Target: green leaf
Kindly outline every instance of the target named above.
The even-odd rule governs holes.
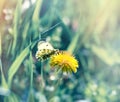
[[[4,74],[2,69],[2,65],[1,58],[0,59],[0,64],[1,76],[1,86],[7,89],[8,89],[8,87]]]
[[[18,96],[13,93],[9,94],[11,95],[5,97],[4,100],[4,102],[20,102],[19,98],[17,97]]]
[[[42,0],[37,0],[36,3],[35,8],[32,19],[35,24],[36,21],[36,24],[39,20],[39,16],[40,10],[42,4]]]
[[[0,57],[2,53],[2,39],[1,36],[2,38],[1,34],[0,32]]]
[[[29,59],[30,61],[29,66],[31,74],[30,79],[30,87],[32,91],[33,85],[33,66],[32,68],[33,64],[32,52],[30,50]],[[30,41],[30,43],[31,43],[31,42]]]
[[[60,102],[60,98],[57,96],[52,97],[49,101],[50,102]]]
[[[119,55],[117,53],[114,53],[112,54],[112,53],[109,53],[109,51],[108,50],[100,47],[98,47],[94,45],[91,46],[92,51],[95,55],[98,56],[98,58],[100,58],[105,64],[107,64],[107,65],[111,66],[117,63],[119,63]],[[115,54],[116,54],[116,55]],[[117,56],[116,55],[117,55]]]
[[[27,49],[26,47],[15,60],[11,66],[8,72],[8,81],[9,85],[10,85],[13,77],[16,72],[19,68],[19,67],[25,58],[29,53],[29,49],[30,50],[28,45]]]
[[[29,55],[30,51],[30,45],[32,49],[35,45],[37,43],[35,42],[31,44],[26,47],[15,60],[11,66],[8,72],[8,83],[9,87],[10,87],[13,77],[19,68],[21,64],[28,55]]]
[[[34,94],[32,90],[30,90],[27,102],[35,102]]]
[[[22,0],[18,0],[18,1],[15,12],[14,17],[14,18],[13,22],[14,20],[13,25],[14,25],[13,28],[13,37],[14,39],[12,49],[12,54],[14,55],[15,48],[17,43],[18,29],[18,27],[21,15],[21,14]]]

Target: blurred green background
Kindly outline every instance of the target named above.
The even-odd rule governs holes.
[[[0,0],[0,71],[0,102],[120,102],[120,79],[119,81],[120,73],[120,13],[120,0],[8,0]],[[36,60],[35,55],[37,48],[37,44],[38,40],[47,41],[51,43],[56,49],[67,50],[75,56],[79,63],[79,67],[77,73],[70,74],[61,76],[54,73],[54,71],[50,69],[49,60],[42,62]],[[44,82],[41,89],[41,64],[43,68],[43,74]],[[59,79],[62,78],[62,80]]]

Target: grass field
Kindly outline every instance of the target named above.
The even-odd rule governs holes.
[[[118,0],[53,0],[9,0],[9,4],[7,0],[1,0],[0,3],[0,102],[120,102],[120,96],[119,98],[120,88],[120,80],[119,82],[120,72],[119,68],[120,66],[120,11],[119,13],[120,5],[119,7],[120,1]],[[38,60],[36,57],[36,53],[39,49],[44,51],[43,48],[45,49],[49,48],[42,45],[40,45],[41,47],[37,48],[40,41],[50,42],[49,43],[53,48],[51,54],[45,56],[46,60]],[[51,62],[54,66],[58,64],[58,72],[56,67],[51,69]],[[63,52],[71,53],[67,55]],[[64,57],[59,57],[61,53]],[[66,71],[68,72],[74,71],[71,73],[66,73]],[[43,52],[47,54],[51,52]],[[53,56],[52,62],[51,60],[51,56]],[[77,61],[78,63],[78,69],[77,66]],[[67,61],[64,63],[62,62]]]

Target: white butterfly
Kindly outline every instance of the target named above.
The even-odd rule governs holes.
[[[37,45],[38,51],[41,50],[45,49],[54,50],[53,46],[48,42],[43,41],[39,41],[41,42],[38,42],[38,47]]]
[[[41,41],[39,42],[38,43],[37,49],[38,47],[38,49],[36,53],[36,58],[42,60],[44,60],[50,57],[58,52],[58,50],[53,48],[53,47],[49,42]]]

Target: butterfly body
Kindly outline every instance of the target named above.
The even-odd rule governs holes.
[[[50,57],[55,54],[57,54],[58,49],[57,51],[57,49],[52,50],[48,49],[43,49],[36,52],[36,58],[40,60],[44,60]]]

